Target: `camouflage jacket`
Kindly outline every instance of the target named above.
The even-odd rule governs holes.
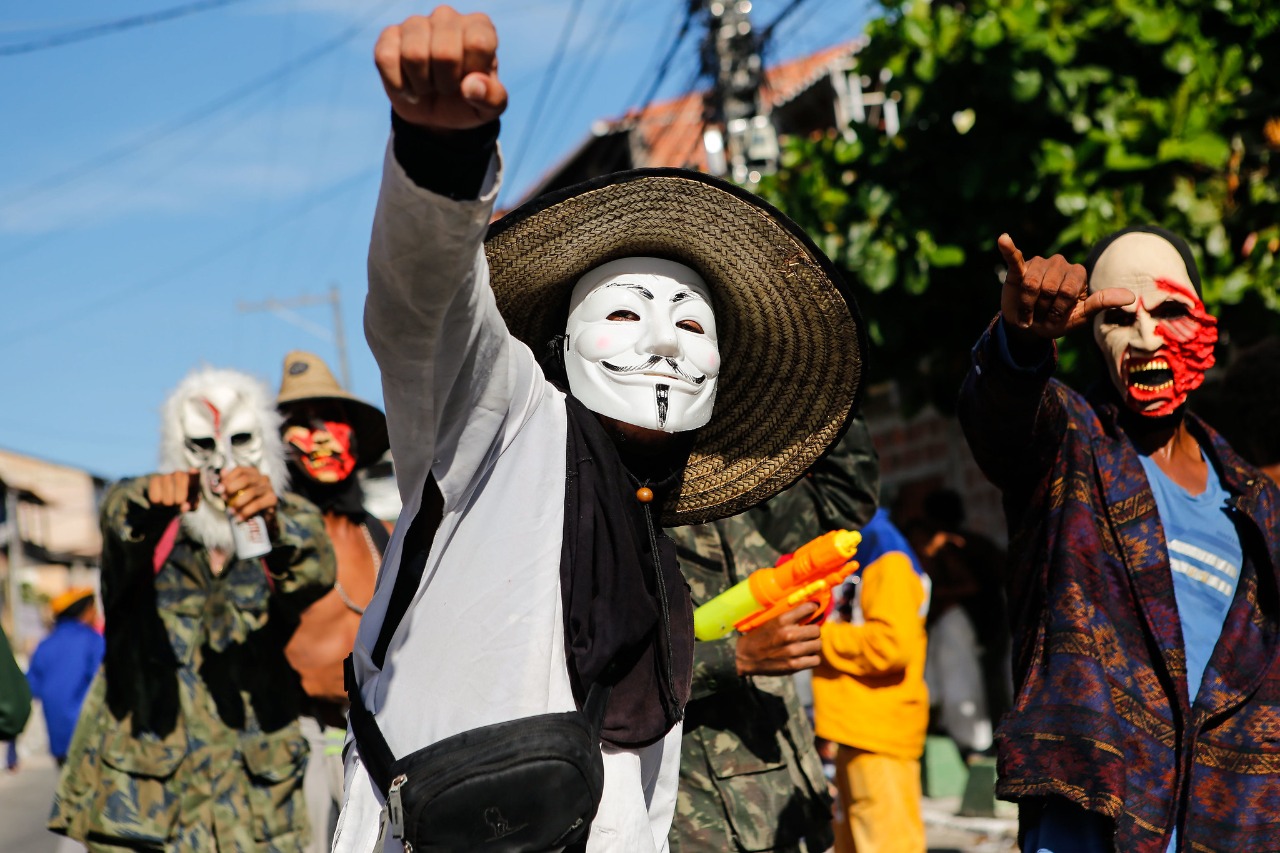
[[[151,508],[146,497],[147,477],[117,483],[103,501],[102,591],[106,618],[107,658],[86,699],[55,796],[50,829],[87,842],[91,850],[244,851],[292,853],[303,850],[309,837],[301,786],[308,748],[296,722],[302,692],[282,653],[300,611],[331,587],[335,576],[333,553],[318,510],[297,496],[286,495],[280,500],[275,548],[264,560],[230,560],[219,575],[212,574],[208,550],[180,529],[172,550],[157,571],[157,545],[173,513]]]
[[[830,797],[810,722],[801,704],[792,677],[738,676],[735,663],[736,638],[696,643],[691,700],[686,710],[677,808],[670,836],[671,853],[723,853],[727,851],[826,851],[832,842]],[[878,497],[878,461],[863,422],[856,418],[845,438],[795,486],[773,500],[742,515],[708,524],[666,530],[673,540],[696,607],[745,578],[756,568],[774,565],[778,558],[831,528],[860,528],[874,513]]]

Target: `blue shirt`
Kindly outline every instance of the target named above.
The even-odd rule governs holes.
[[[1236,589],[1243,553],[1236,529],[1226,511],[1228,495],[1212,465],[1208,465],[1207,487],[1200,495],[1193,495],[1170,479],[1150,457],[1139,456],[1155,498],[1166,540],[1185,652],[1189,702],[1194,703],[1209,659],[1217,642]]]
[[[1226,512],[1228,495],[1212,465],[1208,465],[1207,488],[1195,496],[1171,480],[1151,458],[1139,455],[1156,502],[1165,535],[1185,653],[1189,701],[1194,703],[1209,659],[1221,633],[1225,618],[1235,593],[1243,555],[1237,531]],[[1088,853],[1113,849],[1109,823],[1094,814],[1081,818],[1079,806],[1053,798],[1024,840],[1023,850],[1038,853]],[[1172,853],[1177,849],[1176,829],[1165,852]]]
[[[83,701],[102,661],[105,649],[104,639],[95,629],[73,619],[64,619],[56,623],[52,631],[37,647],[32,657],[27,675],[32,693],[41,702],[46,721],[50,751],[57,759],[65,758]]]

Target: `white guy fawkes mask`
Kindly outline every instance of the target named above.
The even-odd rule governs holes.
[[[184,515],[183,524],[199,541],[210,547],[234,548],[224,498],[214,491],[223,472],[238,467],[253,467],[267,475],[278,494],[284,488],[286,479],[283,447],[278,432],[280,417],[273,407],[266,386],[249,375],[229,370],[202,369],[188,375],[165,403],[162,430],[162,472],[193,469],[200,470],[200,498],[195,510]]]
[[[1206,371],[1214,364],[1214,348],[1217,338],[1216,318],[1208,314],[1192,283],[1187,267],[1177,248],[1161,235],[1137,231],[1118,236],[1097,258],[1089,280],[1090,290],[1095,292],[1110,287],[1125,287],[1136,296],[1134,303],[1101,311],[1094,319],[1093,334],[1104,355],[1112,382],[1129,408],[1138,413],[1155,417],[1168,416],[1185,402],[1188,394],[1203,382]]]
[[[588,409],[621,422],[670,433],[694,430],[710,421],[721,363],[710,290],[696,271],[672,261],[648,257],[629,257],[606,263],[588,272],[576,284],[571,297],[565,340],[565,364],[570,390]]]

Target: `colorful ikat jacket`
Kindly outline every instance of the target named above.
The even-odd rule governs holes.
[[[49,828],[87,843],[91,851],[128,850],[299,853],[309,840],[301,782],[309,752],[297,721],[302,692],[282,653],[301,610],[333,586],[335,575],[334,555],[318,509],[290,493],[279,499],[275,548],[264,560],[230,560],[219,575],[212,574],[208,550],[180,529],[167,559],[157,545],[174,513],[148,505],[145,477],[120,482],[107,493],[101,514],[104,543],[102,589],[106,622],[107,657],[86,699],[55,796]]]
[[[1280,562],[1280,489],[1235,454],[1223,439],[1193,415],[1187,423],[1224,484],[1245,556],[1238,587],[1194,704],[1188,700],[1184,650],[1166,543],[1154,498],[1136,450],[1118,424],[1117,403],[1087,399],[1053,379],[1054,357],[1031,371],[1014,368],[992,326],[977,344],[960,400],[960,419],[977,462],[1002,492],[1009,526],[1016,700],[997,733],[1000,797],[1017,801],[1055,794],[1116,821],[1115,849],[1129,853],[1162,853],[1176,824],[1180,850],[1249,853],[1280,850],[1280,600],[1276,590]]]
[[[832,842],[831,805],[821,761],[815,749],[813,729],[790,676],[740,676],[736,673],[736,635],[722,640],[695,643],[692,695],[686,710],[676,811],[669,840],[672,853],[724,853],[728,851],[826,851]],[[860,528],[876,511],[880,467],[863,420],[856,418],[844,438],[799,483],[767,503],[748,512],[722,521],[665,530],[674,542],[696,608],[747,577],[754,569],[774,565],[782,553],[788,553],[832,528]]]

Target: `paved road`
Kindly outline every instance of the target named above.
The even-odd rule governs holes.
[[[49,759],[26,759],[18,773],[10,773],[0,770],[0,851],[7,853],[60,853],[61,838],[52,834],[45,828],[57,776],[56,768]]]

